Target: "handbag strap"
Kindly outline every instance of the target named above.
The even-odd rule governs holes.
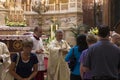
[[[72,54],[72,58],[74,55],[75,60],[76,58],[74,53],[74,49],[73,47]]]
[[[20,55],[21,54],[17,53],[16,52],[17,56],[16,67],[18,65],[20,57]]]
[[[74,47],[72,50],[72,56],[74,56]]]

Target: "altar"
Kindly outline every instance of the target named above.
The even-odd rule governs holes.
[[[18,52],[22,51],[23,45],[22,44],[22,40],[26,39],[31,37],[31,35],[0,35],[0,41],[5,43],[7,46],[11,54],[12,53]]]

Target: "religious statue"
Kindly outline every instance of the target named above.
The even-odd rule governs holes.
[[[4,6],[4,2],[0,0],[0,9],[3,8],[1,9],[6,8]]]
[[[48,7],[44,4],[46,3],[42,3],[39,1],[35,1],[34,5],[32,7],[33,10],[39,14],[40,14],[47,11],[48,9]]]

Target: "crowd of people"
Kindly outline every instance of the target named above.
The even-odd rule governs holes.
[[[56,30],[55,35],[55,39],[50,42],[46,50],[44,47],[41,36],[42,36],[42,28],[38,26],[36,27],[35,27],[34,31],[33,36],[28,39],[26,39],[22,41],[23,45],[23,49],[19,54],[17,53],[11,56],[11,60],[10,57],[10,53],[7,47],[4,43],[1,42],[0,45],[0,80],[4,80],[2,78],[2,72],[6,70],[3,69],[8,69],[10,73],[14,78],[14,80],[45,80],[44,75],[46,74],[47,78],[46,80],[119,80],[120,78],[120,35],[114,31],[110,31],[109,27],[104,25],[100,25],[99,27],[98,25],[98,35],[93,34],[91,33],[79,34],[76,39],[76,45],[72,47],[69,44],[65,39],[64,41],[64,31],[60,29]],[[74,69],[70,70],[68,64],[70,60],[73,55],[75,56],[76,60]],[[48,60],[47,73],[45,70],[44,58],[46,53],[47,51],[48,53]]]

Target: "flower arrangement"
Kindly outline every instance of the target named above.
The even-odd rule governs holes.
[[[14,27],[23,27],[27,26],[25,22],[9,22],[9,20],[6,24],[7,26]]]
[[[26,22],[24,21],[10,21],[8,17],[5,17],[5,22],[6,26],[15,27],[23,27],[27,26]]]
[[[98,28],[96,27],[93,28],[93,26],[88,33],[92,33],[93,34],[98,35]]]

